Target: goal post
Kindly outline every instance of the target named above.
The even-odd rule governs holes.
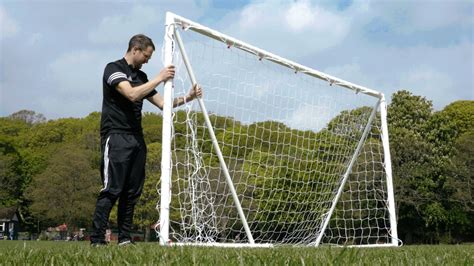
[[[175,79],[166,82],[164,88],[161,183],[157,208],[161,212],[158,233],[161,244],[221,246],[269,246],[281,244],[304,245],[398,246],[389,148],[385,98],[382,93],[337,78],[296,63],[169,12],[166,15],[166,29],[163,50],[164,65],[176,65]],[[172,110],[172,99],[187,92],[196,83],[202,85],[204,97],[187,103]]]

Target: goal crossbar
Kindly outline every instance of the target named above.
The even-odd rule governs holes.
[[[207,36],[211,38],[224,43],[228,45],[228,47],[234,47],[244,51],[255,55],[261,59],[265,59],[289,68],[297,72],[303,73],[326,81],[332,84],[341,86],[351,90],[369,95],[374,97],[381,98],[383,94],[377,91],[334,77],[330,75],[302,65],[274,54],[241,41],[195,22],[170,12],[166,12],[166,16],[172,18],[169,20],[186,30],[191,30]]]

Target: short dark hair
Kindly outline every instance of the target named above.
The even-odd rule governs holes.
[[[146,50],[147,47],[150,46],[155,50],[155,47],[153,43],[152,39],[147,36],[143,34],[139,34],[135,35],[130,39],[127,52],[129,52],[131,51],[133,47],[137,47],[143,51]]]

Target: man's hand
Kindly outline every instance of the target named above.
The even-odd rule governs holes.
[[[201,98],[202,96],[202,91],[201,87],[197,84],[195,84],[191,89],[189,92],[189,95],[192,100],[193,100],[198,97]]]
[[[175,74],[175,69],[174,65],[169,65],[161,70],[158,76],[161,81],[167,81],[169,79],[173,79]]]

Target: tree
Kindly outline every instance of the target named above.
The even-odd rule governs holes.
[[[390,141],[397,208],[398,206],[399,232],[406,242],[449,242],[458,241],[472,226],[472,210],[466,202],[472,202],[471,190],[472,176],[469,167],[469,149],[464,148],[469,146],[471,137],[467,132],[474,131],[474,101],[460,101],[452,103],[440,111],[433,113],[431,102],[423,97],[413,95],[406,91],[399,91],[393,95],[388,114],[390,131]]]
[[[4,207],[13,206],[17,208],[20,218],[23,223],[28,222],[27,203],[23,197],[23,193],[26,187],[29,183],[30,177],[27,170],[27,161],[22,146],[24,142],[25,136],[30,130],[32,126],[23,120],[17,119],[13,119],[9,117],[0,118],[0,189],[0,206]]]
[[[453,235],[454,238],[470,240],[474,239],[474,209],[474,130],[472,129],[458,137],[454,146],[455,150],[453,158],[453,178],[447,180],[445,184],[445,188],[449,193],[449,203],[452,208],[449,214],[449,233]]]
[[[388,121],[391,128],[409,128],[413,133],[420,134],[423,127],[431,117],[433,111],[432,102],[421,96],[414,95],[406,90],[396,91],[392,96],[392,101],[388,107]]]
[[[419,241],[425,233],[426,225],[427,222],[422,214],[423,211],[428,204],[434,200],[435,194],[435,184],[432,179],[433,173],[432,165],[435,160],[432,153],[433,147],[423,136],[425,126],[432,114],[432,105],[430,101],[423,97],[413,95],[405,90],[401,90],[393,94],[391,103],[388,107],[388,119],[390,134],[390,151],[391,149],[395,194],[397,206],[399,233],[400,235],[407,243]]]
[[[453,192],[452,195],[452,199],[464,205],[467,210],[474,211],[474,199],[473,201],[474,192],[474,130],[465,133],[458,138],[455,144],[455,152],[453,160],[454,162],[454,167],[457,179],[451,180],[447,185],[452,188]]]
[[[389,129],[395,191],[400,236],[406,243],[468,241],[474,239],[473,173],[474,143],[474,101],[457,101],[434,113],[431,101],[404,90],[395,93],[388,108]],[[95,112],[82,119],[71,118],[46,121],[43,115],[27,110],[22,110],[0,120],[0,205],[7,206],[18,205],[23,221],[32,221],[31,214],[53,226],[63,222],[89,226],[96,194],[100,187],[99,169],[100,163],[99,113]],[[328,128],[318,132],[292,130],[278,121],[264,121],[246,125],[229,117],[211,115],[211,120],[215,127],[215,132],[224,156],[231,156],[237,158],[228,162],[229,171],[238,172],[241,168],[256,178],[271,173],[274,190],[265,193],[278,193],[295,184],[285,182],[287,174],[308,184],[308,177],[319,170],[323,162],[335,165],[337,159],[330,155],[334,145],[341,145],[347,142],[339,133],[352,129],[362,130],[371,108],[364,107],[357,109],[344,111],[329,123]],[[159,213],[155,208],[159,198],[158,192],[161,164],[161,136],[162,116],[147,112],[143,118],[144,137],[149,146],[144,190],[135,212],[135,222],[140,228],[150,231],[150,225],[158,221]],[[206,129],[198,127],[197,134],[205,138],[201,144],[203,159],[215,166],[219,165]],[[176,117],[174,145],[181,149],[187,141],[184,137],[186,112],[178,110]],[[235,175],[238,191],[245,189],[247,195],[257,198],[268,198],[258,186],[252,189],[238,187],[243,186],[239,174]],[[279,165],[289,164],[283,161],[289,153],[297,164],[307,170],[296,173]],[[331,143],[310,144],[309,140],[316,139],[332,139]],[[190,113],[196,118],[198,125],[205,124],[201,113]],[[336,126],[338,120],[345,120],[348,115],[355,118],[341,126]],[[216,178],[222,175],[218,167],[207,174]],[[226,185],[223,181],[216,190],[224,195]],[[319,157],[314,161],[305,160],[313,157],[313,152],[317,152]],[[297,142],[295,136],[304,136],[303,144]],[[374,126],[370,136],[380,134]],[[268,143],[277,141],[282,144],[270,147]],[[295,148],[298,144],[309,148],[303,150]],[[176,211],[169,216],[176,217],[180,214]],[[301,205],[300,210],[311,209]],[[271,210],[272,205],[268,204],[266,209]],[[178,204],[174,198],[171,204]],[[301,187],[301,192],[309,188]],[[253,207],[244,202],[245,207]]]
[[[434,114],[429,124],[427,125],[428,139],[435,144],[436,159],[439,166],[439,175],[437,179],[440,201],[442,205],[446,210],[446,219],[443,225],[445,234],[444,238],[451,242],[456,242],[473,238],[473,234],[468,234],[474,230],[474,212],[472,188],[474,168],[472,159],[474,155],[473,149],[474,143],[474,101],[457,101],[447,106],[441,111]]]
[[[459,136],[468,131],[474,130],[474,101],[457,101],[448,105],[441,111],[434,113],[429,122],[425,124],[423,130],[427,139],[435,145],[437,155],[441,157],[446,156],[451,156],[454,151],[454,144]]]
[[[33,124],[42,123],[46,121],[46,119],[44,115],[42,114],[40,114],[30,110],[21,110],[19,111],[14,113],[9,116],[9,118],[14,119],[21,120],[29,124]]]
[[[472,170],[473,170],[472,163],[468,158],[472,158],[472,150],[474,126],[474,101],[457,101],[450,104],[440,111],[433,114],[433,115],[425,126],[425,135],[429,142],[433,144],[434,162],[433,164],[436,171],[432,181],[437,185],[435,189],[437,198],[439,212],[444,218],[436,227],[436,231],[442,241],[449,242],[457,242],[466,239],[466,234],[474,229],[473,221],[474,213],[472,206],[473,199],[471,185],[473,181]]]
[[[145,229],[145,239],[149,239],[150,227],[159,220],[159,212],[155,209],[158,203],[159,197],[157,190],[159,182],[161,170],[160,171],[161,161],[161,144],[156,142],[147,145],[148,154],[147,154],[146,177],[142,194],[135,208],[134,219],[135,222],[140,228]]]
[[[27,191],[27,197],[32,203],[30,209],[32,214],[41,220],[53,225],[64,223],[64,222],[71,226],[89,226],[95,202],[95,197],[99,188],[100,178],[97,177],[98,173],[92,169],[89,161],[90,153],[71,143],[66,143],[56,146],[55,151],[48,160],[48,165],[44,171],[34,176],[31,185]]]
[[[18,206],[22,192],[23,182],[20,169],[21,162],[21,158],[15,148],[11,146],[6,143],[0,143],[0,206]]]

